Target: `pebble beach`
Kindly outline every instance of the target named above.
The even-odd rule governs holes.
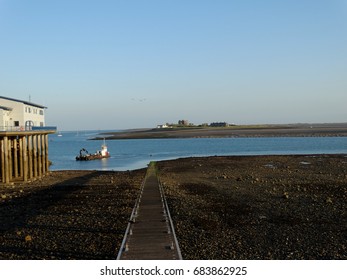
[[[315,156],[262,156],[193,158],[159,163],[160,176],[167,192],[171,212],[184,259],[262,259],[290,260],[311,259],[347,259],[346,251],[347,247],[347,157],[343,155],[319,155]]]
[[[346,202],[347,196],[347,155],[329,155],[297,156],[237,156],[189,158],[157,162],[157,168],[165,191],[180,247],[184,259],[347,259],[347,228],[346,224],[347,212]],[[0,186],[0,259],[12,260],[17,259],[116,259],[131,212],[147,169],[130,171],[54,171],[42,179],[24,185]]]

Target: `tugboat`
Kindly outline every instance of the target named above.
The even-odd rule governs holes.
[[[79,156],[76,156],[76,160],[79,161],[86,161],[99,159],[108,158],[110,157],[110,153],[107,151],[107,147],[104,140],[104,144],[101,147],[101,151],[98,151],[93,154],[91,154],[84,148],[81,149],[80,152]]]

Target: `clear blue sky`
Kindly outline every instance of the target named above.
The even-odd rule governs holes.
[[[347,0],[112,0],[84,1],[64,0],[55,1],[37,0],[0,0],[0,95],[27,100],[31,95],[31,101],[48,107],[46,114],[47,125],[57,125],[60,130],[93,129],[112,129],[152,127],[160,123],[173,122],[184,119],[197,124],[206,122],[223,121],[240,124],[314,122],[347,122]]]

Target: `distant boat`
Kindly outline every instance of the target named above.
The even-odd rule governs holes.
[[[108,152],[106,144],[104,138],[104,142],[102,146],[101,145],[101,150],[94,153],[95,154],[90,154],[85,148],[81,148],[79,156],[76,156],[76,160],[79,161],[86,161],[99,159],[108,158],[110,157],[110,153]]]
[[[59,137],[62,137],[63,136],[59,131],[57,136]]]

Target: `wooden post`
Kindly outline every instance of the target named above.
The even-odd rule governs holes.
[[[32,138],[33,136],[33,168],[34,172],[33,173],[33,177],[36,178],[38,173],[37,170],[37,135],[33,135]]]
[[[45,138],[44,136],[46,135],[41,135],[41,158],[42,170],[42,174],[45,175],[46,173],[45,155]]]
[[[36,158],[37,162],[37,170],[38,174],[37,174],[39,178],[42,178],[42,162],[41,158],[42,152],[41,139],[41,135],[37,135],[36,138],[37,136],[37,160]]]
[[[28,163],[28,178],[31,179],[33,178],[33,150],[32,141],[33,143],[32,135],[28,135],[27,141],[27,145]]]
[[[12,181],[13,173],[13,164],[12,147],[12,139],[10,136],[8,139],[8,169],[9,179],[10,183]]]
[[[46,168],[46,172],[50,171],[49,170],[49,163],[48,150],[49,146],[48,145],[48,134],[46,134],[45,137],[45,158]]]
[[[9,154],[8,143],[8,138],[6,135],[4,138],[4,158],[5,174],[5,180],[4,180],[7,185],[10,181],[9,170],[9,157],[8,152]]]
[[[0,144],[1,160],[1,180],[4,184],[5,182],[5,165],[4,148],[4,141],[2,138]]]
[[[19,141],[19,176],[22,178],[24,178],[24,165],[23,161],[24,163],[23,150],[23,138],[26,138],[22,136],[20,136]]]
[[[28,140],[26,140],[30,137],[23,136],[22,139],[22,149],[23,167],[23,181],[26,182],[28,181],[28,174],[30,173],[28,169],[30,164],[28,161]]]
[[[13,157],[14,173],[14,177],[17,178],[18,178],[18,148],[17,146],[18,144],[16,136],[13,140]]]

